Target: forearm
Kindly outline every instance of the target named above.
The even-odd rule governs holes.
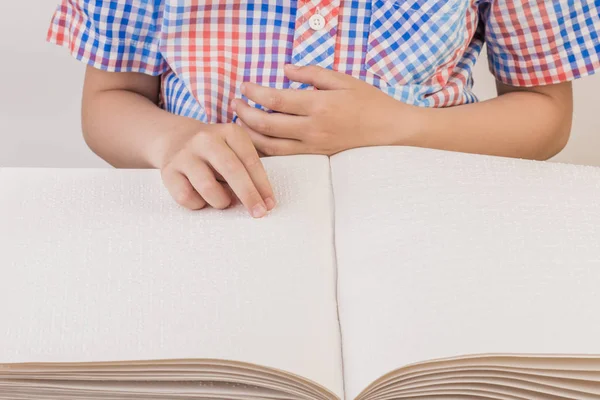
[[[89,147],[99,156],[115,167],[122,168],[161,168],[169,143],[175,143],[179,139],[183,140],[191,134],[197,131],[202,124],[198,121],[169,113],[161,109],[149,99],[137,93],[127,90],[113,89],[84,94],[82,116],[84,137]]]
[[[541,160],[550,158],[562,150],[568,140],[572,117],[572,102],[561,101],[542,93],[523,91],[515,91],[484,102],[442,109],[420,109],[416,112],[418,116],[417,131],[407,139],[398,139],[393,143],[412,146],[454,151]]]

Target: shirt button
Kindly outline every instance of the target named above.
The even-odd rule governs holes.
[[[325,19],[322,15],[318,14],[313,14],[309,19],[309,25],[312,29],[316,31],[321,30],[325,27]]]

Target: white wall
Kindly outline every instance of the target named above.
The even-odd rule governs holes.
[[[70,56],[67,51],[45,42],[47,29],[58,0],[0,0],[0,13],[3,17],[0,29],[0,166],[98,167],[107,165],[87,148],[82,138],[80,124],[80,106],[84,67]]]
[[[83,75],[83,66],[69,56],[66,51],[45,43],[46,31],[53,11],[58,0],[36,0],[34,6],[31,1],[15,0],[3,0],[0,4],[0,15],[4,16],[0,29],[0,166],[98,167],[107,165],[87,148],[80,133],[80,100]],[[600,74],[575,83],[576,94],[575,119],[572,139],[566,150],[557,157],[557,161],[596,165],[600,165],[600,122],[597,96],[600,92]],[[476,71],[476,90],[482,99],[492,97],[495,92],[493,79],[487,71],[486,61],[483,55]]]

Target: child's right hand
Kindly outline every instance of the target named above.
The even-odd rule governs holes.
[[[248,135],[241,127],[234,124],[215,124],[213,125],[202,125],[199,130],[183,136],[173,135],[165,147],[161,173],[165,186],[173,197],[180,205],[193,210],[203,209],[207,204],[218,209],[226,209],[234,199],[231,192],[237,197],[254,218],[261,218],[275,207],[274,195],[266,173],[258,154]]]

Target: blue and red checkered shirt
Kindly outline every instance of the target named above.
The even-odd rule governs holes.
[[[314,64],[349,74],[368,82],[397,99],[410,104],[429,107],[443,107],[474,102],[472,70],[484,43],[488,46],[490,69],[499,81],[514,86],[537,86],[569,81],[592,73],[600,67],[600,0],[315,0],[284,1],[112,0],[63,0],[52,21],[47,40],[69,48],[74,56],[92,66],[109,71],[137,72],[162,76],[162,106],[170,112],[211,123],[230,122],[234,116],[229,104],[239,93],[240,83],[247,81],[278,88],[303,87],[284,78],[283,67],[287,62],[302,65]]]

